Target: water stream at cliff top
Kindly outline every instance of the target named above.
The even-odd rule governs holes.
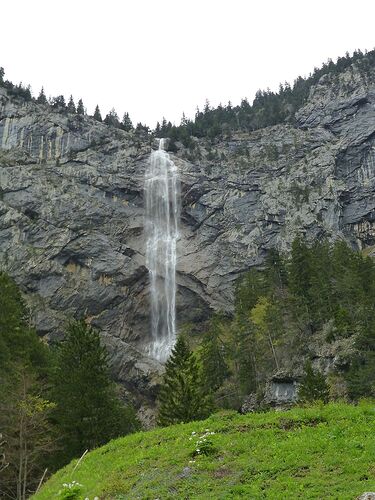
[[[178,235],[179,207],[180,201],[178,173],[175,165],[165,150],[165,140],[160,138],[159,149],[151,153],[150,163],[145,175],[145,182],[144,186],[146,207],[145,221],[146,241],[146,265],[149,271],[150,281],[151,325],[152,340],[149,349],[149,355],[162,362],[167,361],[176,339],[176,314],[175,310],[176,292],[176,246]]]

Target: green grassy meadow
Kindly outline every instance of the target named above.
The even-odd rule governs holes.
[[[257,499],[354,499],[365,491],[375,491],[375,402],[364,401],[356,406],[339,403],[294,409],[287,411],[240,415],[234,412],[221,412],[204,421],[188,423],[134,434],[115,440],[87,454],[75,470],[76,460],[52,476],[33,499],[46,500],[63,497],[61,491],[64,483],[76,481],[82,485],[79,494],[68,498],[126,499],[234,499],[238,498]],[[197,441],[204,434],[206,440],[197,445]]]

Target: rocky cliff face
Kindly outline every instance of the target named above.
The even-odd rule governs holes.
[[[41,334],[53,342],[61,337],[64,323],[68,316],[81,316],[100,329],[110,352],[114,373],[128,388],[149,394],[154,374],[160,367],[142,353],[149,337],[148,273],[145,267],[145,244],[143,230],[143,179],[151,148],[150,139],[108,127],[88,117],[59,114],[47,106],[18,102],[0,88],[0,266],[15,278],[26,294],[32,320]],[[174,159],[179,169],[182,186],[182,215],[177,276],[178,287],[177,314],[179,324],[203,321],[214,309],[232,310],[233,284],[240,274],[252,266],[260,265],[269,247],[287,248],[297,233],[304,232],[308,238],[344,238],[361,249],[375,244],[375,86],[351,70],[333,79],[326,75],[313,90],[307,103],[296,115],[296,125],[280,125],[249,133],[242,133],[213,145],[197,141],[193,152],[180,148]]]

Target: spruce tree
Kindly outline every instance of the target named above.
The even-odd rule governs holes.
[[[125,112],[121,124],[121,128],[126,131],[129,131],[133,129],[134,128],[132,122],[130,118],[129,113]]]
[[[82,115],[86,114],[85,113],[85,110],[82,99],[79,99],[77,107],[77,114]]]
[[[95,120],[100,121],[98,122],[102,122],[102,118],[100,110],[98,105],[96,105],[95,111],[93,116]]]
[[[52,100],[52,107],[53,107],[61,111],[66,109],[66,105],[64,96],[62,95],[61,95],[54,97]]]
[[[134,415],[131,410],[122,406],[116,396],[114,385],[111,381],[109,376],[107,352],[100,342],[99,333],[82,321],[77,321],[70,324],[64,341],[58,349],[56,370],[54,380],[53,400],[57,405],[54,415],[58,428],[61,434],[62,448],[61,461],[64,463],[82,454],[85,450],[100,446],[112,438],[125,434],[137,428],[137,423]]]
[[[217,390],[221,386],[228,375],[229,371],[225,358],[226,348],[220,336],[221,330],[221,318],[216,316],[211,320],[211,324],[209,329],[204,336],[202,342],[202,347],[200,357],[202,365],[205,388],[208,392]]]
[[[104,121],[105,124],[109,126],[118,128],[120,125],[120,123],[118,115],[115,109],[113,108],[112,108],[109,113],[105,116]]]
[[[195,356],[190,350],[187,342],[181,335],[177,341],[167,362],[165,368],[165,372],[159,395],[159,401],[160,403],[158,421],[160,425],[165,426],[177,423],[203,419],[209,415],[212,407],[210,398],[204,390],[201,372]]]
[[[46,104],[48,103],[47,99],[45,95],[44,88],[42,87],[38,97],[37,99],[37,103],[40,104]]]
[[[70,97],[67,107],[68,112],[74,114],[77,112],[76,109],[75,103],[74,102],[73,97],[71,94]]]

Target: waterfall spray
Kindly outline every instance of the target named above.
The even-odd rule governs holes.
[[[166,361],[175,342],[176,336],[175,304],[176,290],[176,244],[178,236],[179,205],[180,201],[177,169],[169,155],[164,149],[166,140],[160,139],[158,150],[151,153],[150,164],[146,171],[144,188],[146,204],[145,228],[146,234],[146,264],[148,268],[150,277],[151,324],[152,342],[149,349],[149,355],[162,362]]]

